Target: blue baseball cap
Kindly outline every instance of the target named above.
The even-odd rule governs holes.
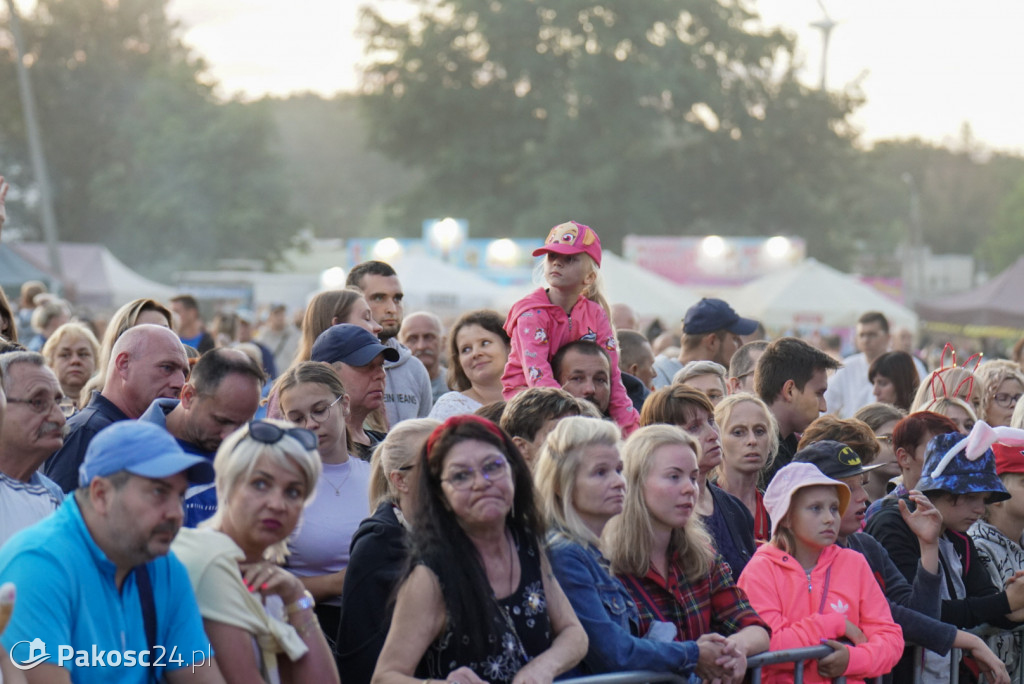
[[[354,324],[339,324],[330,327],[320,334],[314,342],[311,353],[311,361],[331,363],[341,362],[350,366],[361,367],[369,364],[379,355],[383,353],[385,360],[391,362],[399,361],[399,351],[381,344],[378,338],[366,329]]]
[[[83,462],[79,469],[79,487],[85,487],[96,477],[106,477],[121,471],[148,478],[164,478],[184,471],[191,484],[206,484],[214,481],[214,470],[211,462],[203,457],[188,455],[169,432],[153,423],[133,420],[125,420],[116,422],[98,432],[90,442]]]
[[[704,298],[688,309],[683,320],[683,333],[690,335],[698,335],[711,333],[724,330],[737,335],[750,335],[759,327],[758,321],[740,317],[729,304],[720,299],[712,298]]]

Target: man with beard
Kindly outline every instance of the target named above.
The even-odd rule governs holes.
[[[163,427],[175,438],[186,453],[202,456],[212,463],[214,456],[222,441],[230,434],[251,420],[258,408],[265,379],[263,372],[249,356],[235,349],[213,349],[200,357],[182,390],[180,399],[157,398],[140,419]],[[217,507],[216,491],[212,483],[189,487],[184,504],[186,526],[193,527],[213,514]]]
[[[102,392],[94,392],[87,406],[69,420],[64,445],[46,463],[44,473],[54,481],[67,493],[77,486],[79,469],[90,441],[100,430],[117,421],[139,418],[156,398],[178,398],[188,371],[188,362],[183,345],[176,334],[167,328],[150,323],[130,328],[121,335],[113,346]]]
[[[442,322],[437,315],[426,311],[420,311],[412,314],[405,318],[401,325],[398,337],[401,344],[409,348],[412,353],[426,368],[431,381],[432,399],[435,403],[441,395],[450,391],[447,382],[447,369],[441,359],[445,338]]]
[[[724,300],[705,297],[688,309],[683,320],[681,346],[678,358],[659,358],[654,365],[656,373],[653,383],[655,390],[671,384],[673,376],[690,361],[709,360],[728,368],[733,355],[743,344],[741,336],[753,334],[760,324],[755,320],[740,317]]]
[[[60,406],[62,391],[55,375],[46,365],[44,357],[37,353],[24,351],[0,354],[0,376],[3,380],[0,392],[0,408],[4,405],[3,396],[8,396],[6,414],[0,409],[0,524],[0,547],[16,532],[45,518],[59,507],[65,496],[58,486],[38,471],[45,460],[63,444],[63,430],[65,419]]]
[[[357,288],[363,292],[374,318],[382,328],[379,337],[382,344],[397,351],[399,356],[397,361],[389,361],[385,364],[386,386],[384,402],[389,427],[409,418],[422,418],[428,415],[433,404],[430,377],[424,365],[396,338],[403,321],[403,306],[404,293],[396,273],[390,265],[379,261],[366,261],[352,268],[347,277],[346,286]]]
[[[90,443],[80,472],[79,487],[52,516],[16,534],[0,551],[0,582],[13,582],[17,586],[18,604],[0,641],[16,664],[42,660],[25,673],[28,682],[116,682],[140,684],[154,680],[154,674],[170,682],[223,682],[212,655],[185,566],[167,552],[183,521],[182,497],[188,485],[212,481],[213,466],[202,457],[186,455],[170,434],[150,423],[124,420],[103,429]]]

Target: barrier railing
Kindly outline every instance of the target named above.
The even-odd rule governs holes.
[[[1016,651],[1020,660],[1023,656],[1021,651],[1024,644],[1024,624],[1011,630],[1006,630],[985,625],[973,629],[968,631],[986,640],[995,636],[1009,635],[1014,637]],[[949,684],[959,684],[959,668],[963,654],[961,649],[954,648],[950,650],[949,679]],[[925,649],[919,645],[914,647],[914,663],[913,684],[921,684],[923,675],[923,662]],[[1017,675],[1013,681],[1017,684],[1024,684],[1024,664],[1018,660]],[[979,680],[980,684],[987,682],[985,675],[981,674]]]

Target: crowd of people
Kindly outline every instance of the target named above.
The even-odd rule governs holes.
[[[15,303],[0,293],[0,582],[14,587],[0,590],[0,678],[5,682],[451,683],[548,683],[557,678],[636,670],[670,672],[692,682],[742,682],[751,657],[767,651],[826,645],[829,653],[807,664],[804,681],[910,680],[916,667],[926,682],[978,679],[1007,684],[1023,665],[1014,628],[1024,622],[1024,375],[1019,359],[958,361],[950,348],[934,369],[911,351],[894,349],[886,316],[868,311],[856,323],[857,354],[842,360],[797,336],[768,339],[762,327],[719,299],[704,299],[681,313],[681,335],[648,339],[630,308],[604,300],[600,240],[592,227],[569,221],[553,228],[538,251],[544,282],[503,315],[489,310],[468,311],[452,322],[426,311],[405,314],[400,274],[384,262],[368,261],[351,268],[346,288],[316,293],[301,313],[276,305],[202,315],[203,304],[190,295],[129,301],[101,327],[37,283],[26,283]],[[794,681],[793,662],[766,667],[765,681]],[[984,624],[995,630],[984,639],[972,630]]]

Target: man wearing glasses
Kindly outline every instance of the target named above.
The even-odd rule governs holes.
[[[175,438],[186,453],[202,456],[211,463],[222,441],[230,434],[250,421],[258,408],[265,376],[257,364],[243,352],[235,349],[212,349],[200,357],[181,391],[181,399],[157,398],[141,417],[141,421],[151,422],[165,429]],[[213,482],[189,487],[184,504],[185,526],[192,527],[213,515],[218,506]]]
[[[60,487],[37,471],[43,462],[56,450],[62,446],[65,417],[60,404],[63,395],[59,382],[41,354],[23,351],[0,354],[0,375],[3,379],[0,395],[0,408],[4,404],[2,397],[7,396],[6,418],[0,410],[0,520],[0,547],[16,532],[45,518],[58,508],[64,497]]]

